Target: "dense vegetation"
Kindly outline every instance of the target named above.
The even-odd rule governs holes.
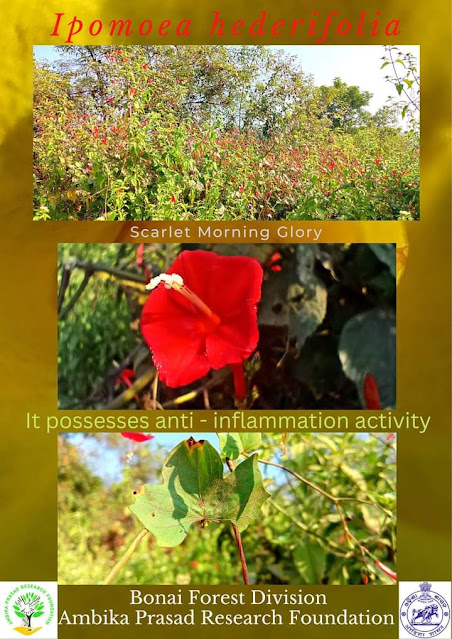
[[[395,441],[392,435],[299,435],[265,435],[259,451],[260,467],[269,496],[261,510],[260,516],[241,533],[251,584],[394,584],[395,542]],[[129,510],[133,492],[142,482],[158,484],[163,459],[168,450],[152,441],[136,445],[131,457],[132,442],[116,434],[103,435],[64,435],[59,437],[59,584],[99,584],[104,582],[115,564],[123,557],[142,527]],[[113,584],[241,584],[241,570],[231,525],[211,523],[208,527],[192,526],[183,544],[170,548],[157,547],[153,536],[148,535],[114,577]],[[299,480],[285,470],[266,465],[264,461],[276,461],[299,475]],[[318,489],[337,499],[336,503]],[[315,487],[307,485],[304,480],[314,482]]]
[[[364,392],[366,375],[372,376],[378,388],[379,399],[373,407],[389,408],[395,406],[395,337],[396,257],[395,245],[366,244],[315,244],[210,245],[62,244],[60,248],[59,288],[59,408],[123,408],[160,409],[235,408],[233,376],[228,366],[218,366],[182,387],[170,388],[158,379],[148,346],[143,341],[140,326],[143,305],[156,294],[145,289],[146,281],[168,270],[182,250],[204,249],[221,255],[246,256],[258,261],[264,273],[257,315],[258,339],[252,346],[253,351],[243,362],[248,394],[241,407],[257,409],[357,409],[370,406]],[[213,296],[222,302],[237,287],[236,310],[241,315],[242,278],[236,278],[231,270],[215,288]],[[184,316],[168,317],[174,334],[185,334],[187,329]],[[193,272],[200,288],[212,278],[210,273],[202,269]],[[176,366],[181,366],[183,346],[175,351]]]
[[[34,149],[35,219],[82,220],[200,220],[307,220],[311,219],[372,220],[419,219],[419,138],[415,126],[402,131],[397,123],[399,108],[408,113],[413,103],[386,105],[372,116],[366,109],[371,95],[336,78],[332,86],[315,87],[312,78],[304,74],[297,58],[260,46],[122,46],[60,46],[61,58],[53,64],[35,63],[34,87]],[[409,90],[414,81],[409,75],[394,82],[398,96]],[[396,53],[402,64],[409,66],[406,59]]]

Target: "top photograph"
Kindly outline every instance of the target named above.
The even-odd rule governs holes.
[[[34,46],[33,149],[34,198],[33,219],[37,221],[315,221],[419,221],[420,179],[420,83],[418,46],[269,46],[173,45],[81,46]]]

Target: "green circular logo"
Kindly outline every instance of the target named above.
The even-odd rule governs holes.
[[[7,597],[6,596],[4,611],[6,621],[11,626],[20,634],[29,636],[39,631],[44,626],[48,626],[52,621],[55,611],[54,603],[50,594],[44,587],[36,584],[22,584],[11,590]]]

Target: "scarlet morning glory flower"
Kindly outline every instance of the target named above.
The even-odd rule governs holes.
[[[154,438],[154,435],[148,435],[140,433],[121,433],[121,436],[128,439],[141,443],[147,441],[148,441]]]
[[[251,355],[258,341],[257,304],[260,300],[263,271],[257,259],[241,256],[221,256],[209,251],[195,250],[181,252],[167,273],[154,278],[147,287],[152,291],[144,307],[141,320],[141,331],[153,355],[153,359],[161,380],[168,386],[173,388],[186,385],[205,375],[211,368],[220,369],[229,364],[233,368],[237,397],[243,398],[245,390],[244,382],[237,391],[238,364],[243,378],[242,361]]]

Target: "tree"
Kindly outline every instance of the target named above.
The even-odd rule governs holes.
[[[362,91],[356,86],[349,86],[339,78],[335,78],[332,86],[320,86],[317,92],[319,100],[319,117],[325,117],[329,119],[333,128],[341,129],[348,132],[364,126],[369,122],[369,113],[365,111],[364,107],[368,106],[372,94],[366,91]]]
[[[398,130],[398,115],[396,110],[392,107],[388,105],[385,105],[377,110],[372,117],[372,123],[379,131],[384,132],[391,132],[395,134]]]

